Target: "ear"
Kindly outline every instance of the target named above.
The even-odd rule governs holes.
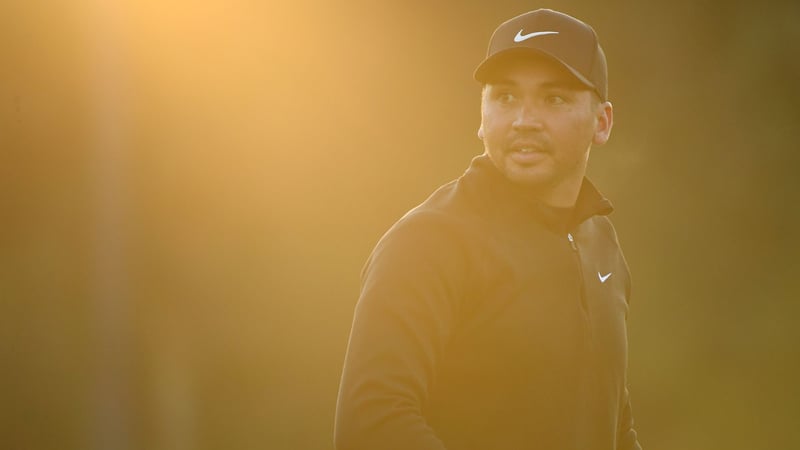
[[[595,132],[593,138],[593,143],[597,145],[605,144],[609,139],[613,123],[613,108],[610,102],[606,101],[597,105]]]
[[[481,124],[478,130],[477,135],[480,140],[483,140],[484,138],[483,124],[481,122]]]

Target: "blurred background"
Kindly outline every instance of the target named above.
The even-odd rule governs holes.
[[[795,2],[565,0],[546,3],[514,1],[203,1],[4,0],[0,8],[0,447],[11,449],[331,449],[336,393],[362,266],[376,240],[401,215],[442,183],[460,175],[482,146],[477,137],[480,87],[471,78],[496,24],[536,7],[553,7],[585,19],[596,28],[608,56],[615,125],[612,141],[594,151],[589,174],[617,207],[613,216],[634,277],[630,330],[630,381],[640,438],[646,449],[707,449],[800,448],[800,262],[800,195],[798,122],[800,118],[800,4]]]

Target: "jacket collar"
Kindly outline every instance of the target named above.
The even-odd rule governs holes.
[[[500,209],[509,210],[513,213],[526,214],[533,214],[535,219],[541,222],[554,231],[570,230],[591,217],[597,215],[608,215],[614,210],[610,201],[604,197],[585,176],[570,218],[566,223],[555,217],[551,209],[542,204],[530,190],[512,182],[501,172],[497,168],[487,155],[483,154],[473,158],[469,167],[459,180],[487,209],[496,212]]]

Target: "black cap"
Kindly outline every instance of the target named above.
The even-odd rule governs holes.
[[[511,56],[524,57],[532,52],[547,55],[560,63],[572,73],[577,79],[597,93],[603,101],[607,100],[607,69],[605,55],[599,43],[597,35],[591,26],[569,15],[548,9],[538,9],[515,17],[501,24],[492,35],[486,57],[474,72],[474,77],[477,81],[486,82],[499,61]]]

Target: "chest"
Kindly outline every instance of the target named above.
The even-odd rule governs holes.
[[[626,349],[625,319],[627,314],[628,270],[613,234],[605,233],[592,223],[586,223],[568,233],[558,234],[541,228],[531,227],[506,228],[491,234],[484,244],[483,258],[474,285],[464,303],[452,341],[452,354],[466,371],[475,370],[478,375],[490,370],[494,376],[549,377],[559,378],[587,368],[596,371],[624,372]]]

